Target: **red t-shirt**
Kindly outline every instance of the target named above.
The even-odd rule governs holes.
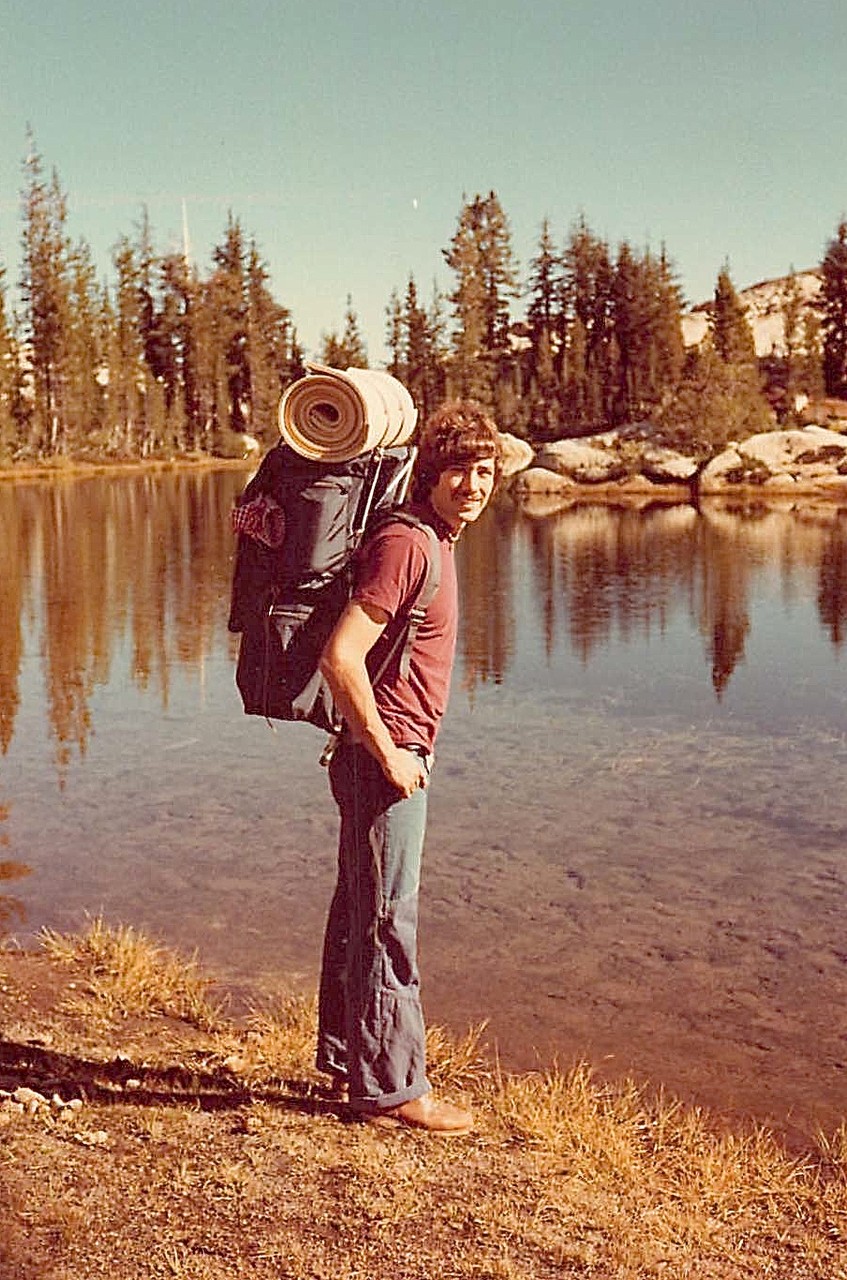
[[[456,643],[458,611],[458,592],[452,542],[440,520],[432,520],[439,537],[441,556],[441,574],[439,586],[418,629],[410,655],[408,680],[404,680],[399,674],[400,654],[396,654],[374,691],[377,707],[396,745],[418,744],[431,752],[447,704]],[[382,636],[368,656],[368,669],[373,677],[397,635],[405,626],[409,611],[426,579],[430,544],[426,532],[399,522],[382,525],[368,541],[359,565],[352,599],[361,604],[373,606],[385,611],[390,619]]]

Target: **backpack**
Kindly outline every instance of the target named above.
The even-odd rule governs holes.
[[[351,594],[356,556],[365,536],[387,520],[398,520],[426,531],[430,540],[427,576],[396,639],[373,678],[375,686],[399,654],[400,673],[407,677],[411,649],[421,621],[440,581],[440,548],[435,530],[399,505],[404,499],[416,452],[413,446],[377,448],[344,462],[322,463],[305,459],[282,441],[268,452],[238,500],[232,516],[237,539],[228,628],[241,634],[235,679],[246,714],[262,715],[268,720],[305,721],[333,734],[340,732],[340,719],[318,664],[324,647]]]

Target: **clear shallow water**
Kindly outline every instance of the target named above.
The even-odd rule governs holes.
[[[601,1074],[633,1074],[691,1098],[805,1132],[847,1114],[847,680],[847,513],[832,509],[736,511],[679,506],[641,511],[583,506],[542,516],[516,510],[506,500],[458,545],[464,621],[451,708],[443,729],[432,797],[422,910],[422,964],[427,1015],[457,1027],[489,1017],[489,1037],[508,1066],[588,1058]],[[78,928],[86,911],[137,924],[179,947],[198,950],[205,965],[236,985],[314,987],[334,861],[335,817],[317,761],[323,738],[305,726],[278,726],[243,716],[233,683],[234,645],[225,629],[231,552],[227,511],[245,476],[229,472],[0,485],[0,840],[0,925],[25,942],[42,926]]]

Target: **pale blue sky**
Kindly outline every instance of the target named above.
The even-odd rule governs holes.
[[[324,330],[340,328],[349,292],[376,364],[383,358],[384,313],[392,287],[402,290],[411,270],[423,295],[452,283],[440,251],[449,243],[464,196],[495,189],[511,222],[515,252],[524,275],[545,215],[560,243],[579,213],[614,246],[625,237],[637,246],[666,244],[690,302],[706,298],[726,257],[738,286],[816,264],[847,203],[847,11],[842,0],[716,0],[704,5],[671,0],[536,0],[529,4],[354,0],[112,3],[91,0],[0,0],[0,261],[14,279],[19,269],[21,167],[29,122],[48,169],[55,165],[69,198],[69,231],[89,241],[105,276],[112,277],[109,249],[148,206],[156,247],[167,250],[182,238],[182,199],[186,199],[193,254],[204,270],[231,208],[268,262],[275,296],[290,307],[303,343],[313,353]]]

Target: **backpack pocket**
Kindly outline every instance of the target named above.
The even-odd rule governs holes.
[[[334,576],[348,559],[351,549],[351,525],[362,485],[362,477],[354,475],[340,475],[316,478],[300,489],[287,495],[286,511],[285,571],[287,580],[301,587],[317,584]]]
[[[261,620],[242,632],[235,679],[247,714],[258,714],[270,719],[306,721],[330,732],[338,731],[338,718],[330,691],[319,669],[319,661],[324,647],[346,601],[349,589],[346,575],[341,574],[312,602],[296,602],[270,606]]]

